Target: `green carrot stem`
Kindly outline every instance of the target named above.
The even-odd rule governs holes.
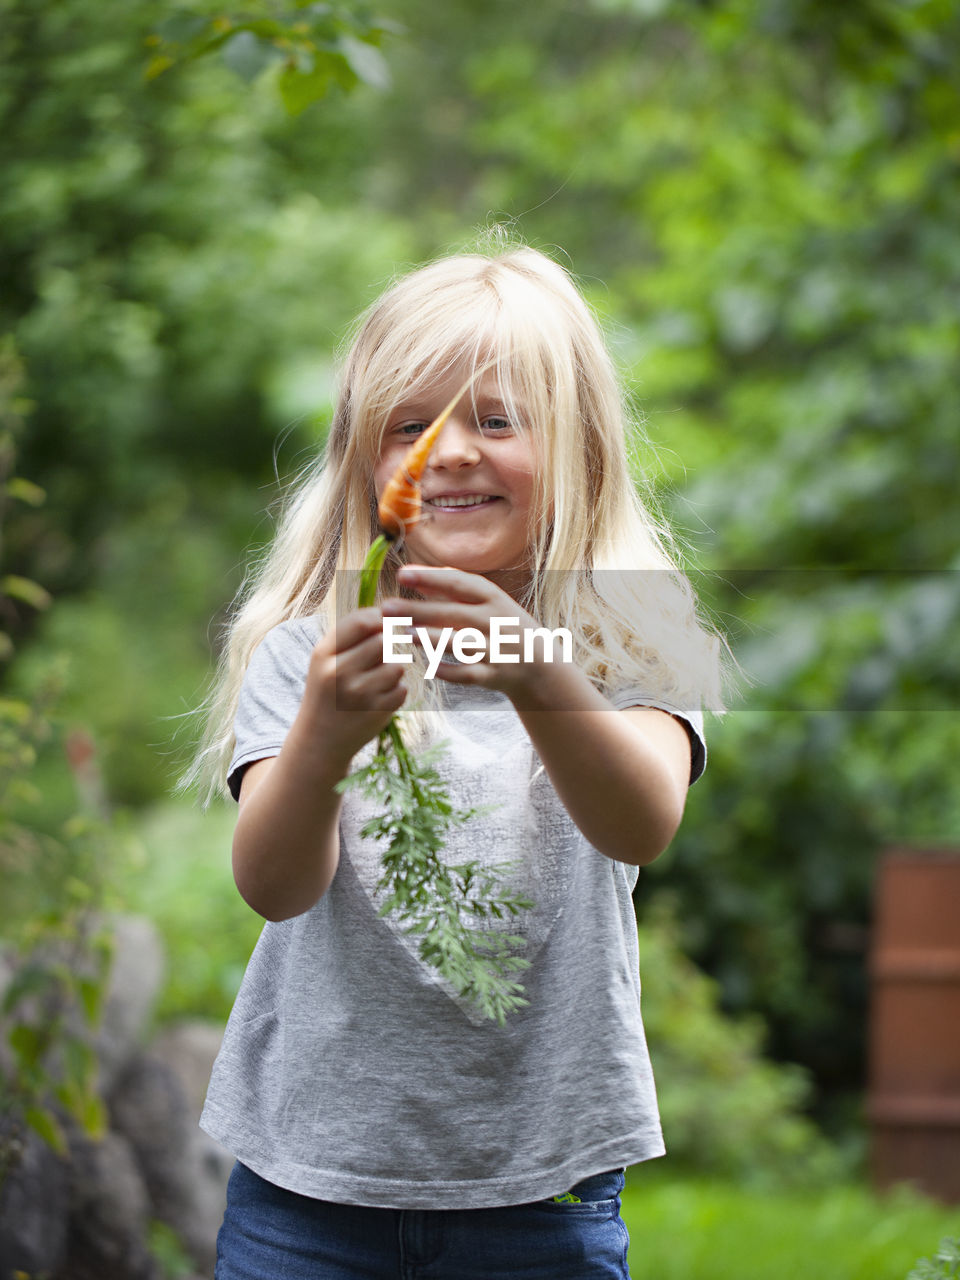
[[[382,533],[370,545],[361,573],[358,601],[360,607],[372,606],[375,601],[377,587],[381,570],[393,539]],[[397,721],[394,716],[380,736],[380,745],[381,749],[388,734],[395,751],[400,770],[411,782],[418,800],[421,798],[414,771]]]
[[[362,834],[388,836],[391,846],[383,856],[384,873],[378,886],[389,894],[384,911],[395,912],[408,931],[423,935],[418,951],[421,959],[454,984],[461,996],[472,999],[485,1015],[504,1026],[506,1016],[527,1003],[521,985],[513,976],[529,962],[509,953],[523,940],[480,930],[478,941],[465,919],[466,914],[503,918],[504,912],[514,915],[534,904],[519,894],[499,889],[494,873],[484,873],[477,862],[447,869],[440,857],[444,827],[470,818],[473,811],[454,812],[439,778],[429,766],[422,768],[407,749],[397,717],[392,717],[379,736],[372,763],[338,784],[338,791],[357,784],[367,795],[386,800],[386,812],[363,828]],[[372,543],[361,572],[358,599],[360,608],[374,605],[380,573],[393,538],[382,532]],[[478,874],[481,878],[481,892],[463,904],[455,896],[456,889],[464,899]],[[432,890],[438,904],[434,910],[423,904],[423,894]],[[411,824],[415,827],[412,848],[407,840]],[[384,775],[393,780],[384,790]]]
[[[373,542],[368,551],[361,573],[358,597],[358,603],[360,607],[366,607],[374,605],[379,576],[392,540],[388,538],[384,534],[380,534]]]
[[[409,784],[412,790],[414,798],[418,804],[423,804],[423,794],[418,780],[417,773],[403,738],[397,718],[392,717],[383,734],[388,735],[392,742],[399,771]]]

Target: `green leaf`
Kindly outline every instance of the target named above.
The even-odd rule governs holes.
[[[19,1065],[22,1070],[29,1071],[38,1067],[47,1044],[47,1038],[40,1033],[37,1028],[26,1024],[18,1024],[11,1029],[8,1036],[8,1042],[15,1054]]]
[[[64,1042],[63,1049],[64,1075],[81,1093],[91,1090],[97,1077],[98,1065],[97,1055],[91,1045],[76,1037],[71,1037]]]
[[[11,477],[6,484],[6,492],[9,497],[34,507],[39,507],[45,502],[46,492],[42,487],[22,477]]]
[[[55,1115],[45,1108],[36,1106],[28,1106],[24,1112],[24,1119],[30,1128],[59,1155],[66,1156],[69,1150],[67,1140],[61,1125]]]
[[[44,968],[33,964],[24,964],[16,971],[3,996],[2,1008],[3,1014],[9,1014],[17,1004],[27,997],[47,992],[50,988],[50,976]]]
[[[6,721],[21,727],[29,723],[32,714],[32,710],[29,704],[19,699],[0,698],[0,721]]]
[[[339,39],[338,46],[355,75],[361,81],[378,89],[390,88],[391,78],[387,63],[381,52],[370,43],[346,34]]]
[[[163,54],[159,54],[152,57],[147,64],[144,70],[144,77],[148,82],[156,79],[174,65],[174,59],[168,55]]]
[[[281,60],[282,55],[273,43],[261,39],[251,30],[240,30],[223,44],[221,54],[224,64],[232,71],[248,83],[253,81],[268,67]]]
[[[98,1025],[102,1012],[105,989],[105,983],[101,980],[90,978],[81,978],[78,983],[78,990],[85,1015],[89,1025],[93,1027]]]
[[[288,63],[282,70],[278,78],[278,85],[285,108],[293,116],[299,115],[308,107],[326,96],[335,82],[329,61],[323,60],[309,73],[301,72],[293,63]]]
[[[78,1108],[74,1112],[75,1117],[81,1125],[87,1135],[94,1140],[99,1140],[106,1136],[108,1125],[108,1118],[107,1109],[103,1100],[97,1093],[89,1091],[80,1100]]]
[[[43,587],[29,579],[16,575],[7,575],[0,580],[0,593],[14,599],[20,600],[38,610],[42,610],[48,607],[52,602],[52,597]]]

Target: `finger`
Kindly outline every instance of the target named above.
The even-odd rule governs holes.
[[[435,678],[447,682],[481,687],[485,687],[492,682],[492,672],[490,666],[484,663],[470,665],[441,661],[438,665],[435,672]]]
[[[402,704],[406,697],[406,687],[401,680],[390,672],[388,681],[384,680],[383,673],[378,672],[375,676],[362,680],[347,680],[337,687],[335,695],[335,704],[338,711],[377,715],[386,710],[394,710]]]
[[[508,609],[501,613],[487,606],[441,601],[386,600],[383,607],[384,617],[409,617],[413,628],[439,629],[445,627],[452,627],[458,630],[467,627],[474,627],[487,634],[492,616],[503,617],[511,616]],[[512,617],[519,618],[519,612],[515,610]]]
[[[383,659],[383,632],[379,629],[361,640],[350,649],[334,654],[334,662],[338,671],[364,671],[379,665]]]
[[[371,607],[353,611],[337,622],[334,630],[332,652],[337,655],[353,648],[369,637],[382,631],[382,613],[378,607]]]
[[[402,682],[405,666],[400,664],[384,663],[370,671],[368,675],[364,677],[364,687],[370,691],[373,696],[389,692]]]
[[[407,565],[398,569],[398,580],[403,586],[417,591],[424,596],[443,596],[448,599],[466,603],[493,603],[502,592],[482,576],[447,567],[438,568],[429,566]]]

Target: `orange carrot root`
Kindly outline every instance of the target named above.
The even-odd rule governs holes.
[[[387,535],[393,538],[402,537],[420,518],[422,509],[420,483],[429,454],[449,416],[474,380],[474,374],[427,429],[410,446],[397,469],[384,488],[378,507],[378,516],[381,527]]]

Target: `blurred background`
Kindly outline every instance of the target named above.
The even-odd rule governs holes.
[[[0,0],[0,445],[3,665],[0,705],[0,916],[4,1089],[0,1119],[0,1238],[13,1237],[58,1187],[70,1208],[31,1265],[53,1273],[73,1249],[73,1275],[189,1275],[205,1267],[208,1228],[190,1220],[124,1115],[147,1112],[195,1047],[195,1095],[260,926],[231,886],[227,805],[206,812],[172,792],[190,752],[224,617],[250,557],[270,539],[277,493],[325,440],[340,350],[353,317],[399,272],[443,252],[519,237],[569,266],[603,321],[638,417],[630,465],[675,525],[694,580],[749,676],[726,718],[709,723],[710,763],[672,850],[642,875],[638,893],[646,1015],[671,1156],[627,1188],[636,1273],[678,1278],[798,1276],[902,1280],[913,1259],[960,1226],[941,1184],[872,1190],[869,1174],[871,948],[877,869],[885,849],[960,849],[960,538],[956,510],[960,325],[960,12],[950,0],[555,0],[524,6],[504,0],[409,0],[321,5]],[[130,1269],[106,1271],[76,1221],[117,1214],[83,1200],[106,1151],[142,1188],[124,1246]],[[126,1006],[120,977],[141,967]],[[946,1110],[960,1108],[960,1064]]]

